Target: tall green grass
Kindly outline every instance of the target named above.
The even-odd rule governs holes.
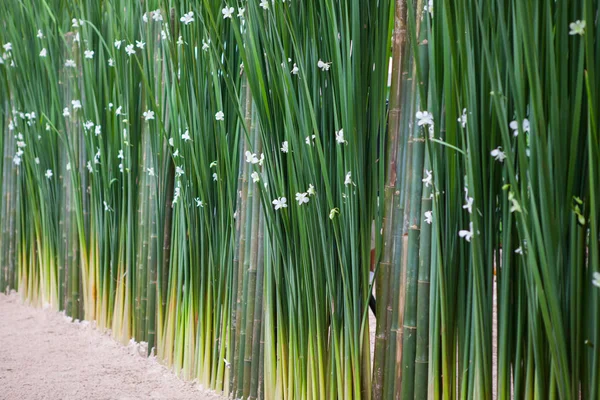
[[[134,338],[178,374],[235,398],[298,399],[353,398],[598,398],[600,380],[597,275],[600,264],[597,199],[600,194],[598,123],[598,3],[591,1],[365,1],[351,0],[222,2],[177,0],[121,1],[7,0],[0,5],[0,58],[1,191],[0,289],[14,288],[31,304],[61,310],[76,318],[94,320],[123,344]],[[375,337],[370,337],[368,302],[372,292],[377,300]],[[368,279],[371,260],[377,265],[375,282]]]

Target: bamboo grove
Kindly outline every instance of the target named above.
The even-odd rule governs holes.
[[[287,0],[77,0],[4,0],[0,6],[0,113],[1,185],[0,290],[16,289],[29,304],[65,311],[71,317],[93,321],[120,341],[148,342],[148,351],[179,375],[237,399],[600,399],[600,76],[600,6],[597,0]],[[376,296],[375,336],[370,333],[369,298]]]

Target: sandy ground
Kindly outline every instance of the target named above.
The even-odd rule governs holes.
[[[126,347],[119,344],[107,335],[97,330],[89,323],[74,323],[62,314],[47,310],[36,309],[22,304],[17,294],[5,295],[0,293],[0,399],[12,400],[63,399],[125,400],[144,399],[176,399],[215,400],[222,397],[205,391],[197,384],[182,381],[153,358],[141,357],[139,345],[131,344]]]

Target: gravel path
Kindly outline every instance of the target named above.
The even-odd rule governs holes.
[[[16,292],[8,296],[0,293],[0,399],[20,399],[24,400],[51,399],[96,399],[100,400],[173,399],[218,400],[220,396],[204,391],[199,385],[181,380],[154,359],[141,357],[138,345],[122,346],[108,336],[95,329],[88,322],[74,323],[62,314],[47,310],[36,309],[22,304]]]

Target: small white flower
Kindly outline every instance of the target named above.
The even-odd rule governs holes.
[[[22,160],[20,156],[19,155],[15,155],[13,158],[13,163],[18,166],[20,165]]]
[[[86,165],[87,170],[88,168],[89,173],[93,173],[94,172],[92,164],[89,160]]]
[[[284,197],[280,197],[272,201],[272,203],[274,206],[275,210],[278,210],[282,208],[287,208],[287,199]]]
[[[17,147],[20,149],[26,147],[26,143],[23,141],[18,141],[17,143]],[[23,135],[19,134],[20,137],[23,137],[21,136]]]
[[[52,170],[48,169],[45,174],[45,175],[47,179],[51,179],[53,175],[53,174]]]
[[[289,149],[289,146],[288,141],[284,141],[283,143],[282,141],[281,151],[284,153],[288,153]]]
[[[203,201],[199,200],[201,199],[199,198],[198,197],[193,200],[196,202],[196,206],[199,207],[204,207],[204,205]]]
[[[425,4],[424,10],[429,12],[432,18],[433,16],[433,0],[428,0],[428,4],[426,6]]]
[[[104,209],[104,210],[108,212],[112,211],[112,209],[109,204],[105,201],[103,201]]]
[[[237,17],[242,18],[244,17],[245,8],[239,8],[238,11]]]
[[[75,41],[73,42],[80,42],[80,33],[78,32],[76,32],[75,36],[73,40]]]
[[[472,237],[473,237],[473,224],[471,221],[469,225],[469,230],[460,230],[458,234],[459,234],[460,237],[465,239],[468,242],[470,242]]]
[[[125,49],[126,53],[130,56],[134,54],[135,54],[135,50],[133,44],[130,44],[125,47]]]
[[[246,162],[253,164],[255,164],[259,163],[259,160],[256,154],[249,152],[251,151],[247,151],[245,152]]]
[[[316,195],[316,192],[314,186],[311,184],[309,184],[309,189],[308,187],[307,192],[309,196]]]
[[[213,173],[212,175],[213,177],[213,181],[217,181],[218,180],[218,176],[217,173]]]
[[[65,67],[70,68],[75,68],[76,66],[76,65],[75,61],[71,59],[67,59],[65,63]]]
[[[80,100],[72,100],[72,106],[74,110],[83,108]]]
[[[261,153],[261,156],[259,160],[258,161],[259,166],[261,166],[262,168],[265,159],[264,154],[265,153]]]
[[[432,224],[432,212],[431,210],[424,212],[424,221],[428,224]]]
[[[300,206],[305,203],[308,203],[309,201],[308,193],[296,193],[296,201],[298,201],[298,205]]]
[[[336,137],[336,142],[339,144],[343,144],[346,142],[344,138],[344,134],[343,129],[338,130],[340,131],[336,131],[335,135]]]
[[[218,111],[215,115],[215,119],[218,121],[224,121],[224,113],[222,111]]]
[[[178,46],[180,46],[184,44],[184,42],[182,36],[179,36],[177,42],[176,42]]]
[[[152,18],[153,20],[159,22],[157,21],[162,21],[163,19],[162,13],[161,13],[160,9],[154,10],[156,11],[151,12]]]
[[[327,71],[329,70],[332,63],[330,62],[326,62],[328,63],[321,61],[323,60],[318,60],[317,66],[323,71]]]
[[[147,23],[148,21],[147,13],[144,13],[142,17],[143,22]]]
[[[4,44],[3,47],[6,52],[10,52],[12,49],[12,44],[9,42],[8,42]]]
[[[464,108],[462,114],[458,119],[458,122],[461,123],[462,127],[465,128],[466,128],[467,122],[467,112],[466,108]]]
[[[47,50],[48,49],[44,48],[40,51],[39,56],[42,57],[47,57]]]
[[[143,112],[143,116],[146,121],[150,120],[154,120],[154,112],[150,110]]]
[[[166,30],[161,30],[161,39],[163,40],[167,40],[168,37],[166,32],[164,31]]]
[[[43,39],[44,36],[42,31],[40,30],[42,29],[38,29],[37,36],[39,39]]]
[[[175,171],[176,177],[180,177],[185,173],[183,167],[181,166],[176,166]]]
[[[147,169],[148,175],[152,177],[156,176],[155,175],[155,173],[154,168],[150,168],[152,167],[148,168]]]
[[[466,197],[466,203],[467,204],[463,205],[463,209],[466,209],[470,215],[472,212],[472,208],[474,200],[474,198],[472,197]]]
[[[222,10],[223,18],[225,19],[229,18],[230,20],[235,10],[234,7],[227,7],[227,4]]]
[[[63,110],[63,116],[65,117],[69,117],[70,115],[69,109],[66,106]]]
[[[293,75],[297,75],[299,73],[299,69],[296,63],[294,63],[291,72]]]
[[[509,127],[513,130],[513,134],[515,137],[518,136],[519,131],[518,122],[514,120],[510,122]],[[530,132],[530,123],[528,119],[524,119],[522,123],[522,128],[523,132]]]
[[[266,10],[269,8],[269,5],[267,0],[261,0],[261,3],[260,1],[259,6]]]
[[[179,157],[179,151],[177,148],[173,154],[173,156],[174,158]]]
[[[425,170],[426,177],[422,179],[422,181],[425,185],[427,187],[432,186],[432,171],[430,170]]]
[[[314,145],[314,143],[316,136],[314,135],[310,136],[307,136],[305,139],[306,144],[309,145]],[[312,138],[312,142],[311,140]]]
[[[194,13],[191,11],[182,16],[180,19],[180,21],[186,25],[188,25],[194,21]]]
[[[428,125],[433,126],[434,124],[433,115],[427,111],[419,111],[416,113],[416,117],[418,121],[417,124],[419,126],[424,126]]]
[[[570,30],[569,35],[584,35],[585,31],[586,23],[585,21],[577,20],[577,21],[570,23],[569,26]]]
[[[510,213],[517,212],[522,212],[522,210],[517,200],[515,199],[514,194],[513,192],[509,192],[508,196],[508,200],[511,202],[511,206],[509,210]]]
[[[190,133],[189,135],[189,130],[186,129],[186,130],[182,136],[182,138],[184,141],[188,141],[191,140]]]
[[[208,41],[202,40],[202,49],[203,51],[207,51],[209,48],[210,42],[211,42],[209,38]]]
[[[88,120],[84,124],[84,129],[86,130],[90,130],[94,125],[94,123],[93,122]]]
[[[345,175],[344,185],[347,186],[351,184],[352,184],[351,175],[351,171],[347,172],[346,177]]]
[[[116,40],[114,43],[114,47],[118,49],[120,49],[121,46],[123,42],[123,40]]]
[[[175,138],[171,137],[168,142],[171,147],[174,147],[174,139]]]
[[[120,159],[124,159],[123,150],[121,150],[123,149],[119,150],[117,158]]]
[[[115,115],[117,116],[121,115],[125,115],[122,112],[122,106],[119,106],[115,111]]]
[[[515,249],[514,253],[522,255],[523,253],[522,247],[521,246],[519,247],[516,249]]]
[[[66,164],[66,170],[71,170],[71,163],[70,162]]]
[[[593,275],[592,284],[600,288],[600,272],[594,272]]]
[[[260,179],[259,175],[256,171],[251,174],[251,177],[254,183],[258,182]]]
[[[144,49],[145,45],[145,42],[141,41],[136,41],[136,47],[141,48],[139,49]]]
[[[336,207],[336,208],[331,209],[330,212],[329,216],[330,220],[332,220],[336,217],[335,216],[339,214],[339,208]]]
[[[93,59],[94,53],[94,51],[90,50],[85,50],[84,53],[84,57],[87,59]]]
[[[115,63],[114,59],[113,58],[109,58],[108,63],[109,67],[114,67]]]
[[[38,157],[37,156],[34,160],[35,163],[39,165],[40,163],[40,161]]]
[[[490,152],[490,155],[494,157],[495,159],[496,160],[501,162],[502,163],[506,158],[506,156],[501,147],[498,147]]]

